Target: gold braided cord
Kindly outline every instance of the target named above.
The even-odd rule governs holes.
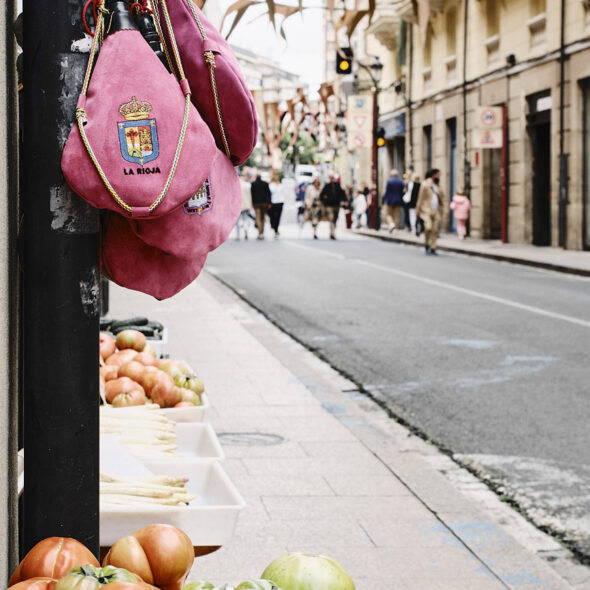
[[[167,7],[166,0],[158,0],[161,4],[164,17],[168,29],[173,52],[175,60],[177,64],[179,74],[181,80],[185,78],[185,74],[182,65],[177,44],[176,41]]]
[[[157,7],[157,0],[150,0],[150,4],[152,11],[152,13],[157,31],[160,38],[160,43],[165,55],[170,71],[172,72],[174,71],[171,59],[168,50],[167,45],[165,41]]]
[[[118,195],[108,180],[106,176],[94,154],[84,130],[84,126],[87,119],[86,112],[82,109],[78,109],[76,112],[76,117],[79,131],[83,142],[90,157],[96,168],[98,173],[107,189],[116,202],[124,209],[130,213],[133,209],[123,201]]]
[[[192,0],[185,0],[189,8],[192,13],[200,32],[203,39],[203,40],[207,40],[207,36],[203,26],[192,2]]]
[[[150,212],[156,209],[160,204],[168,191],[173,179],[179,160],[186,135],[190,111],[190,107],[191,103],[190,98],[190,94],[185,95],[185,112],[180,136],[171,170],[163,190],[159,196],[149,208]]]
[[[214,71],[215,65],[214,56],[212,52],[205,52],[211,54],[211,59],[206,59],[209,69],[210,79],[214,97],[217,117],[225,152],[228,158],[230,158],[230,151],[224,125],[221,113],[221,109],[215,75]]]
[[[99,7],[99,14],[97,20],[91,51],[86,70],[83,87],[81,93],[84,95],[86,95],[88,88],[91,73],[98,46],[99,40],[101,37],[104,25],[103,16],[103,11]]]

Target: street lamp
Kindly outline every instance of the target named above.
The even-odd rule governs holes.
[[[374,209],[373,210],[373,225],[375,230],[379,230],[380,226],[380,200],[378,170],[378,158],[377,135],[379,116],[378,94],[382,90],[379,86],[383,70],[383,65],[378,56],[374,56],[373,62],[369,65],[358,62],[359,66],[366,70],[370,77],[372,82],[373,104],[373,114],[372,171],[372,183],[375,188],[375,196],[373,200]]]

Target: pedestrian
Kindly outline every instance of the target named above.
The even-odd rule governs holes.
[[[404,208],[407,212],[408,218],[408,231],[412,232],[416,232],[416,208],[420,187],[420,176],[416,174],[412,176],[405,194],[403,198],[404,204]]]
[[[341,205],[345,205],[347,201],[345,192],[344,191],[334,175],[330,173],[329,180],[322,189],[320,196],[321,201],[330,224],[330,239],[334,240],[336,239],[335,230]]]
[[[298,207],[297,210],[297,224],[303,225],[305,218],[305,195],[309,182],[303,181],[297,185],[295,193],[296,197],[295,196]]]
[[[471,207],[470,201],[463,190],[458,190],[456,194],[453,197],[450,207],[454,212],[457,226],[457,233],[460,240],[464,240],[466,235],[466,224]]]
[[[426,254],[437,254],[436,249],[439,230],[444,209],[444,196],[442,190],[439,185],[440,181],[440,170],[436,169],[432,169],[426,175],[426,179],[421,183],[416,208],[417,219],[421,219],[424,223],[425,249]]]
[[[251,190],[252,204],[255,211],[255,220],[258,231],[257,239],[261,240],[264,239],[264,233],[265,219],[271,203],[271,194],[269,184],[263,180],[260,174],[257,174],[256,178],[251,185]]]
[[[240,240],[240,235],[242,229],[243,231],[245,240],[248,240],[248,229],[250,226],[253,218],[252,211],[251,183],[249,182],[248,178],[245,174],[240,176],[240,183],[242,195],[242,207],[240,215],[235,225],[236,233],[236,240]]]
[[[271,206],[269,212],[269,217],[271,228],[273,229],[275,238],[279,238],[279,228],[284,202],[284,196],[282,187],[278,176],[274,174],[269,185],[271,196]]]
[[[397,226],[400,210],[403,204],[404,186],[404,182],[400,177],[397,168],[390,171],[390,177],[387,182],[384,194],[382,199],[384,211],[389,233],[392,233]]]
[[[305,205],[306,211],[304,219],[306,220],[310,220],[312,225],[314,239],[318,239],[317,232],[317,227],[319,222],[323,215],[323,207],[320,198],[320,180],[316,177],[311,184],[307,186],[305,194]]]
[[[363,220],[365,216],[367,209],[367,200],[365,195],[361,188],[359,189],[353,201],[353,214],[356,221],[355,228],[360,229],[363,225]]]

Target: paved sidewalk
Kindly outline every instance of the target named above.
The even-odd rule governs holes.
[[[449,251],[538,267],[563,272],[585,276],[590,276],[590,252],[566,250],[560,248],[542,247],[525,244],[504,244],[499,240],[488,240],[469,238],[462,241],[454,234],[442,234],[439,239],[437,249],[444,251]],[[385,228],[378,231],[364,228],[357,230],[351,230],[356,234],[401,243],[423,246],[423,237],[418,238],[413,234],[404,230],[396,230],[390,234]]]
[[[258,577],[271,560],[289,550],[327,554],[339,560],[354,578],[357,590],[470,590],[590,588],[589,569],[572,564],[567,553],[554,540],[537,531],[454,462],[392,420],[347,381],[264,319],[205,272],[195,283],[170,300],[159,302],[144,295],[111,286],[110,317],[146,315],[167,325],[169,341],[165,348],[172,358],[185,359],[204,380],[213,408],[208,417],[218,434],[236,433],[224,446],[227,457],[222,464],[248,503],[239,519],[235,537],[227,546],[196,561],[189,578],[224,583]]]

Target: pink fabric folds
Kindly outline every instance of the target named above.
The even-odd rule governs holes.
[[[121,30],[106,37],[95,65],[86,99],[82,95],[78,107],[86,110],[87,122],[84,128],[91,148],[108,181],[120,199],[133,209],[128,212],[110,193],[92,161],[76,124],[72,129],[62,155],[62,171],[71,188],[94,207],[112,210],[127,217],[146,218],[164,215],[183,205],[201,186],[209,174],[216,150],[215,143],[210,131],[195,108],[190,104],[188,123],[176,169],[163,200],[152,211],[148,210],[163,192],[175,161],[185,113],[185,95],[174,75],[169,73],[138,31]]]
[[[124,287],[143,292],[161,300],[171,297],[187,286],[199,275],[206,261],[206,253],[186,258],[175,257],[145,243],[134,234],[127,219],[115,213],[108,212],[105,221],[105,231],[102,242],[101,255],[103,270],[110,280]]]
[[[239,178],[232,164],[222,152],[218,150],[209,175],[194,196],[170,214],[151,220],[130,220],[129,223],[132,230],[141,240],[170,254],[183,258],[198,256],[216,248],[228,238],[241,212],[242,199]]]
[[[185,74],[192,88],[192,100],[213,134],[219,148],[227,154],[235,165],[242,165],[251,154],[256,144],[258,132],[257,115],[252,95],[246,84],[232,49],[222,36],[191,0],[165,0],[182,61]],[[158,4],[164,36],[169,47],[168,34],[161,1]],[[212,52],[215,66],[211,68],[212,76],[207,60],[206,52]],[[217,95],[221,114],[222,126],[218,119],[215,96]]]

